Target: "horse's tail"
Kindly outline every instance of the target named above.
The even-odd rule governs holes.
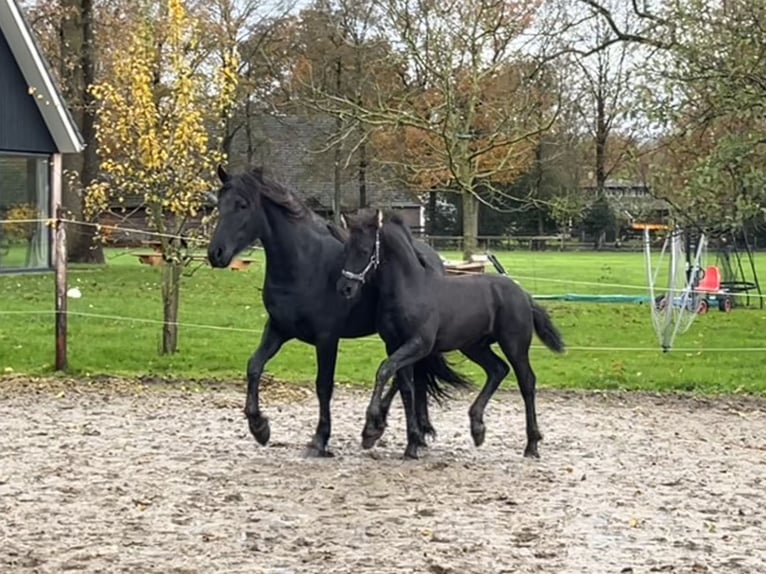
[[[530,297],[530,301],[532,308],[534,329],[538,336],[548,348],[557,353],[563,353],[565,349],[565,344],[561,335],[549,315],[546,309],[542,307]]]
[[[448,388],[455,389],[467,389],[473,386],[470,380],[466,378],[451,367],[442,353],[434,353],[417,362],[414,366],[414,374],[415,378],[420,380],[425,379],[426,383],[426,387],[428,395],[441,404],[443,400],[453,398]]]

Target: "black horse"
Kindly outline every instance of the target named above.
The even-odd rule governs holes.
[[[469,410],[472,437],[477,447],[483,443],[486,431],[483,419],[486,404],[509,372],[509,367],[490,347],[497,342],[514,370],[525,405],[527,444],[523,455],[538,458],[538,443],[542,436],[537,426],[535,400],[536,379],[529,360],[529,350],[534,330],[549,349],[563,353],[564,343],[546,311],[509,278],[498,275],[448,276],[436,273],[423,266],[415,251],[412,237],[399,216],[374,211],[349,220],[350,237],[347,242],[343,274],[337,285],[338,292],[351,300],[355,299],[363,282],[373,281],[379,287],[378,332],[387,345],[390,354],[379,367],[363,433],[363,448],[370,448],[381,437],[384,428],[381,410],[381,392],[394,373],[408,374],[407,367],[431,353],[458,350],[485,370],[488,380]],[[417,457],[418,443],[409,441],[404,457]],[[408,377],[403,377],[405,384],[411,383]]]
[[[229,174],[220,166],[217,172],[222,185],[214,199],[218,206],[219,218],[208,247],[208,259],[213,267],[226,268],[236,254],[260,240],[266,254],[266,274],[262,300],[269,316],[259,345],[248,361],[247,370],[248,387],[245,411],[251,433],[260,444],[266,445],[270,437],[270,426],[259,405],[259,382],[265,365],[288,340],[297,339],[315,346],[318,366],[316,388],[319,404],[319,422],[307,452],[311,456],[332,456],[327,447],[331,431],[330,403],[333,391],[337,351],[340,338],[357,338],[375,333],[375,314],[378,293],[374,287],[364,286],[359,301],[351,307],[336,291],[335,286],[342,270],[345,232],[323,220],[306,207],[292,191],[266,177],[261,169],[255,168],[240,174]],[[438,399],[449,395],[439,381],[455,388],[467,386],[468,382],[452,370],[440,354],[432,354],[415,365],[415,392],[401,392],[406,409],[408,430],[419,436],[422,445],[424,434],[435,434],[428,418],[427,403],[428,394]],[[421,260],[437,274],[444,273],[442,261],[436,252],[424,244],[418,247]],[[384,398],[382,410],[384,419],[396,391],[394,387]]]

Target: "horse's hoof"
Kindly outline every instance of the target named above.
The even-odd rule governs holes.
[[[335,456],[333,452],[328,449],[324,448],[319,448],[312,444],[308,444],[304,451],[304,458],[332,458]]]
[[[537,445],[532,446],[528,445],[525,449],[524,453],[524,457],[527,458],[534,458],[539,459],[540,457]]]
[[[480,447],[483,443],[485,439],[486,427],[482,423],[476,424],[472,423],[471,428],[471,433],[474,443],[476,447]]]
[[[248,418],[250,431],[258,443],[263,446],[267,445],[270,438],[270,425],[267,417],[262,416],[258,418]]]

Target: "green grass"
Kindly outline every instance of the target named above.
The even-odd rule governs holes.
[[[263,281],[262,259],[247,271],[233,272],[201,267],[183,281],[180,320],[180,352],[173,356],[159,356],[160,325],[135,320],[161,320],[160,269],[138,265],[134,257],[112,249],[105,267],[72,266],[69,285],[81,289],[83,297],[69,300],[69,366],[74,374],[147,375],[189,379],[222,378],[242,379],[247,359],[257,344],[266,316],[259,289]],[[706,351],[704,349],[765,347],[766,310],[737,308],[730,314],[715,312],[699,317],[689,331],[677,338],[673,352],[660,353],[647,305],[632,304],[545,302],[571,349],[565,356],[557,356],[535,344],[531,358],[541,386],[562,388],[684,390],[711,392],[766,392],[766,352]],[[644,257],[639,253],[607,253],[510,252],[498,254],[505,267],[530,291],[537,294],[572,293],[645,294]],[[0,372],[48,373],[53,359],[53,275],[47,274],[0,276]],[[337,370],[338,381],[369,384],[384,353],[379,339],[375,336],[362,340],[342,340]],[[267,371],[282,380],[313,381],[316,367],[313,348],[292,340],[268,366]],[[456,353],[450,357],[459,368],[483,384],[482,373]],[[617,347],[639,348],[643,351],[597,350]],[[760,256],[761,269],[766,269],[766,257]],[[456,253],[444,253],[447,258],[458,258]]]

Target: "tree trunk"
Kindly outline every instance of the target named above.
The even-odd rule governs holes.
[[[161,354],[174,354],[178,349],[178,314],[180,298],[180,284],[183,267],[182,262],[174,260],[169,260],[164,262],[163,268],[162,285],[163,315],[162,345]]]
[[[427,216],[426,225],[426,235],[435,235],[435,227],[437,212],[437,206],[438,192],[433,191],[428,194]]]
[[[341,225],[342,191],[341,180],[342,174],[341,170],[342,152],[342,144],[341,135],[343,124],[343,120],[341,116],[337,115],[335,121],[336,132],[335,135],[337,139],[334,152],[334,171],[333,220],[336,225]],[[336,63],[336,92],[340,97],[342,85],[342,62],[339,57]]]
[[[596,99],[596,130],[595,134],[596,190],[596,199],[600,199],[605,195],[606,172],[606,156],[607,142],[609,134],[609,127],[607,121],[605,95],[603,92],[603,87],[600,83],[598,87]]]
[[[366,143],[361,143],[359,150],[358,179],[359,190],[359,208],[362,209],[367,207],[367,190],[366,186],[367,164],[367,148]]]
[[[63,67],[62,74],[65,94],[73,117],[83,137],[85,148],[82,154],[66,154],[63,158],[63,166],[69,177],[64,178],[62,203],[73,218],[82,220],[84,215],[85,189],[97,176],[99,165],[95,132],[95,112],[93,98],[87,88],[95,82],[95,51],[93,21],[93,0],[65,0],[64,5],[66,17],[62,21],[60,33],[61,59]],[[68,236],[68,246],[69,262],[104,263],[104,256],[101,244],[95,240],[96,230],[94,226],[74,226]]]
[[[479,201],[474,195],[466,191],[462,191],[463,225],[463,257],[465,261],[470,260],[471,256],[477,253],[478,249],[478,227]]]
[[[249,166],[253,165],[253,159],[255,156],[255,151],[253,148],[253,106],[250,100],[250,96],[246,94],[245,99],[245,143],[247,151],[247,165]],[[251,73],[251,68],[249,64],[247,70],[245,77],[247,82],[250,83]],[[231,163],[231,157],[227,158]]]

